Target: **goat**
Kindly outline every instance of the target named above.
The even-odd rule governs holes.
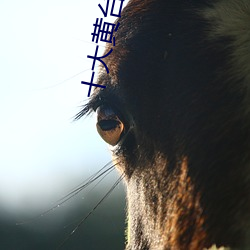
[[[78,118],[94,111],[98,112],[97,130],[104,140],[113,146],[113,156],[118,165],[118,170],[125,175],[125,181],[127,192],[127,250],[186,250],[226,248],[235,249],[250,249],[250,147],[249,143],[250,109],[250,0],[130,0],[117,21],[120,25],[116,33],[116,45],[107,44],[105,54],[113,48],[112,53],[104,59],[109,71],[107,75],[105,68],[101,66],[97,84],[106,86],[106,89],[96,88],[88,103],[78,115]]]

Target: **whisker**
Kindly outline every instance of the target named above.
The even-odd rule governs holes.
[[[84,43],[90,44],[94,46],[96,46],[96,43],[94,42],[92,42],[85,40],[77,38],[74,39]],[[101,47],[105,48],[105,45],[100,44],[99,47]]]
[[[114,168],[110,170],[94,185],[94,187],[89,190],[86,194],[90,193],[92,191],[102,182],[104,178],[110,174],[115,168]],[[72,222],[66,226],[63,227],[66,228],[67,228],[72,225],[79,221],[79,220],[80,219],[76,220],[73,222]]]
[[[111,172],[115,170],[115,168],[112,168],[108,171],[107,172],[93,187],[87,192],[90,193],[92,191],[105,179]],[[117,163],[113,165],[114,167]]]
[[[56,249],[58,250],[62,248],[64,245],[70,238],[79,228],[99,206],[113,191],[117,186],[123,179],[125,176],[125,174],[123,173],[112,186],[108,191],[99,201],[85,217],[79,222],[71,232],[60,244]]]
[[[71,198],[77,194],[85,188],[86,188],[96,180],[100,178],[103,174],[107,173],[109,170],[114,169],[114,166],[118,163],[114,164],[111,163],[113,162],[111,161],[108,163],[101,169],[91,176],[89,177],[84,181],[76,187],[66,195],[57,201],[58,202],[56,203],[61,202],[64,200],[66,201]],[[109,169],[104,170],[107,166],[108,168]],[[108,167],[110,164],[113,164],[110,167]],[[101,172],[102,171],[104,172]]]
[[[66,79],[56,84],[46,87],[35,89],[32,90],[34,91],[38,91],[45,90],[49,89],[54,88],[72,79],[84,73],[85,72],[86,72],[92,69],[90,68],[88,69],[86,69]]]
[[[88,182],[77,188],[70,193],[68,194],[64,197],[59,200],[59,203],[56,207],[55,205],[55,208],[59,206],[58,205],[61,205],[76,195],[84,189],[86,188],[96,180],[100,178],[102,175],[107,174],[104,177],[109,173],[110,173],[111,170],[113,170],[115,165],[113,165],[107,169],[100,174],[94,178],[89,180]],[[53,208],[51,209],[50,210],[50,211],[54,209]]]
[[[86,188],[91,184],[97,180],[101,177],[103,178],[96,184],[96,185],[112,171],[115,169],[115,165],[118,163],[112,164],[112,161],[111,161],[108,163],[102,168],[94,174],[93,175],[89,177],[75,188],[66,195],[61,198],[54,203],[57,205],[53,205],[53,206],[42,213],[29,220],[28,220],[21,222],[17,222],[16,225],[21,225],[29,223],[34,221],[44,216],[50,212],[53,211],[58,208],[63,204],[75,196],[80,192]]]

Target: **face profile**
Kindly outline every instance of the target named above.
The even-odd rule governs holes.
[[[89,102],[79,114],[78,118],[90,112],[97,112],[97,130],[103,140],[112,146],[112,154],[118,170],[124,177],[127,193],[127,208],[128,222],[126,250],[157,250],[176,249],[180,250],[217,249],[250,249],[250,182],[249,178],[250,170],[250,117],[249,113],[250,101],[249,95],[250,87],[250,2],[246,0],[213,0],[209,1],[159,0],[142,1],[130,0],[114,24],[119,26],[115,34],[115,46],[111,43],[107,43],[104,55],[112,51],[108,56],[102,59],[109,71],[101,64],[96,88],[92,90]]]

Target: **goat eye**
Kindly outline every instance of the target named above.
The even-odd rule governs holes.
[[[97,125],[96,123],[97,130],[99,134],[102,138],[104,141],[113,146],[114,146],[118,143],[122,136],[124,131],[124,125],[122,121],[121,121],[116,113],[112,108],[106,105],[103,105],[98,107],[96,111],[97,113]]]

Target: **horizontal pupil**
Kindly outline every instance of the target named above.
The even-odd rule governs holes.
[[[120,124],[120,122],[116,120],[102,120],[98,122],[99,127],[104,131],[106,131],[114,129]]]

